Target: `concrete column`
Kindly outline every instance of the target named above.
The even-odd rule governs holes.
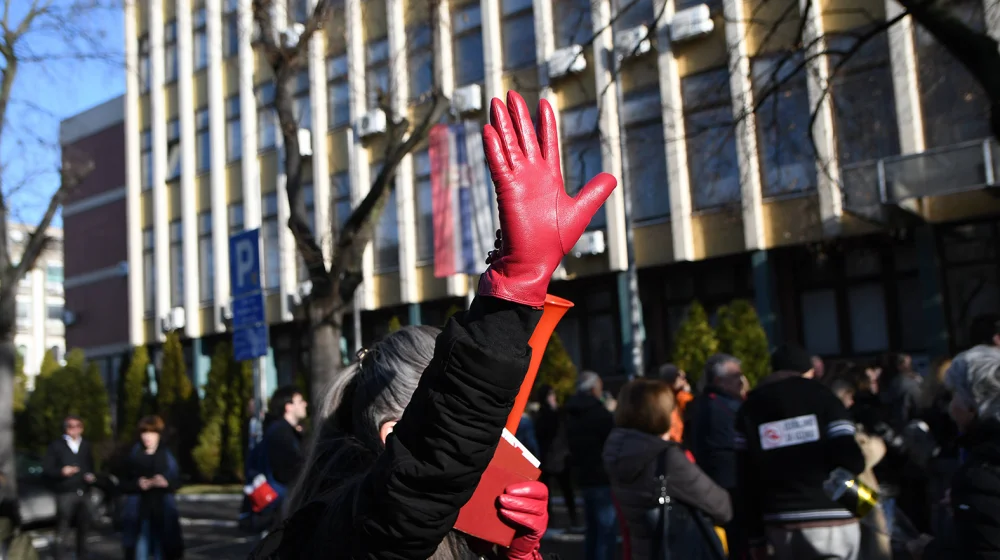
[[[154,323],[155,341],[163,341],[165,337],[159,327],[159,321],[170,309],[170,273],[168,215],[168,196],[166,184],[167,166],[167,144],[166,101],[164,89],[165,72],[164,49],[164,22],[163,5],[161,0],[149,0],[150,72],[151,79],[150,94],[152,150],[152,188],[154,221],[153,226],[154,239],[155,287]]]
[[[350,114],[352,125],[356,125],[358,121],[368,110],[365,86],[365,40],[361,0],[346,0],[345,16],[347,20],[348,79],[350,92]],[[352,204],[356,207],[369,191],[371,183],[369,153],[353,127],[347,132],[350,167]],[[355,297],[355,303],[363,309],[373,309],[375,305],[372,284],[374,262],[372,245],[370,242],[364,251],[362,271],[364,280]]]
[[[750,68],[746,24],[748,16],[743,0],[724,0],[725,28],[729,60],[730,84],[735,124],[735,140],[741,188],[741,203],[746,250],[764,249],[765,240],[762,216],[762,195],[757,142],[755,131],[756,125],[753,110],[753,94],[750,79]]]
[[[238,0],[238,11],[240,39],[238,49],[240,96],[241,128],[243,139],[243,152],[241,161],[244,226],[246,230],[259,228],[261,224],[261,197],[259,176],[257,104],[254,94],[254,52],[250,40],[253,30],[252,0]]]
[[[919,278],[924,318],[927,351],[930,356],[941,356],[950,355],[948,322],[945,310],[940,275],[940,267],[938,255],[936,236],[932,225],[924,224],[915,229],[916,252],[918,256]]]
[[[505,99],[506,92],[503,86],[503,55],[501,17],[501,0],[480,0],[481,10],[481,28],[483,36],[484,71],[484,87],[487,104],[494,97]]]
[[[803,30],[804,42],[809,45],[806,54],[809,59],[806,74],[810,108],[816,108],[815,121],[812,132],[816,151],[817,188],[820,207],[820,215],[826,235],[836,235],[840,229],[840,219],[842,215],[842,196],[840,186],[840,170],[836,140],[834,133],[834,118],[831,94],[828,94],[830,87],[829,57],[821,54],[826,50],[825,34],[822,15],[817,5],[808,0],[799,0],[800,9],[805,20],[805,25]]]
[[[777,296],[775,285],[772,257],[768,251],[760,250],[751,253],[751,257],[754,291],[754,303],[762,325],[767,336],[770,346],[774,347],[782,341],[781,336]]]
[[[129,268],[128,275],[129,323],[129,342],[133,347],[145,343],[145,334],[143,321],[144,309],[144,283],[142,262],[141,199],[141,182],[139,134],[139,98],[140,92],[137,24],[136,17],[137,12],[135,2],[129,1],[124,3],[125,16],[126,90],[125,98],[126,190],[126,213],[128,237],[127,248]]]
[[[671,211],[671,227],[675,261],[689,261],[695,259],[691,214],[692,208],[690,181],[688,168],[682,95],[676,57],[672,49],[669,24],[674,14],[674,0],[657,0],[654,6],[658,14],[661,9],[664,15],[655,22],[658,45],[657,60],[659,72],[659,82],[662,107],[661,117],[664,131],[666,164]]]
[[[221,320],[220,307],[229,303],[228,212],[226,185],[226,168],[227,158],[226,135],[225,94],[223,86],[222,20],[223,0],[207,0],[208,79],[210,154],[210,171],[212,238],[214,273],[212,323],[216,332],[222,332],[225,328]],[[244,145],[244,150],[249,148]]]
[[[924,130],[920,100],[912,16],[907,16],[888,29],[890,55],[900,148],[903,154],[919,153],[926,149]],[[886,19],[896,18],[904,9],[894,0],[885,0]]]
[[[315,236],[323,251],[324,261],[328,267],[332,254],[333,240],[330,210],[331,203],[330,192],[331,184],[328,151],[328,94],[326,66],[326,48],[325,31],[320,31],[311,39],[309,47],[309,64],[312,123],[312,163],[314,198],[314,222],[316,226]],[[314,7],[316,0],[312,0],[309,6]]]
[[[617,83],[614,83],[613,68],[608,65],[614,63],[606,53],[614,48],[611,20],[611,8],[609,0],[596,0],[592,5],[592,21],[595,38],[593,45],[594,70],[596,91],[598,92],[599,128],[602,141],[602,165],[604,170],[621,180],[622,176],[622,166]],[[607,244],[610,270],[626,270],[628,265],[624,211],[623,188],[616,188],[604,204],[607,220]]]
[[[180,182],[182,210],[181,214],[182,240],[185,324],[184,334],[189,337],[197,337],[201,335],[200,315],[198,234],[197,223],[197,194],[195,189],[196,155],[195,109],[194,104],[192,7],[190,0],[176,0],[177,12],[178,86],[178,103],[181,139],[181,171]]]

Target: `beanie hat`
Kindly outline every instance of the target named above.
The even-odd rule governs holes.
[[[811,354],[804,349],[795,345],[785,344],[780,346],[771,353],[771,363],[772,371],[776,372],[781,371],[792,371],[803,374],[814,368]]]

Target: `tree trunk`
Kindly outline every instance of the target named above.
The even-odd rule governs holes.
[[[326,389],[329,383],[343,366],[340,343],[342,332],[342,320],[340,312],[339,299],[334,293],[324,297],[312,299],[309,303],[310,351],[311,371],[310,380],[311,398],[314,402],[314,410],[318,410],[320,401],[325,397]]]
[[[13,341],[13,337],[10,333],[0,343],[0,471],[4,478],[3,487],[0,491],[0,496],[16,496],[15,442],[14,431],[13,395],[14,381],[14,361],[16,349]]]

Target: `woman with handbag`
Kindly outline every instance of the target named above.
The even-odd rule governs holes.
[[[662,381],[642,379],[627,384],[621,391],[615,416],[616,425],[605,446],[603,459],[612,484],[612,489],[624,515],[629,531],[632,560],[721,560],[726,557],[722,544],[713,526],[728,523],[732,517],[732,506],[728,492],[713,481],[695,464],[690,461],[678,443],[669,440],[671,414],[675,406],[672,388]]]

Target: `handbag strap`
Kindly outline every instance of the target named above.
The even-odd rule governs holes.
[[[656,476],[659,483],[658,504],[656,508],[658,511],[656,525],[652,538],[652,560],[669,560],[671,555],[669,544],[669,512],[671,508],[671,498],[668,493],[667,488],[668,476],[666,470],[666,449],[657,456]]]

